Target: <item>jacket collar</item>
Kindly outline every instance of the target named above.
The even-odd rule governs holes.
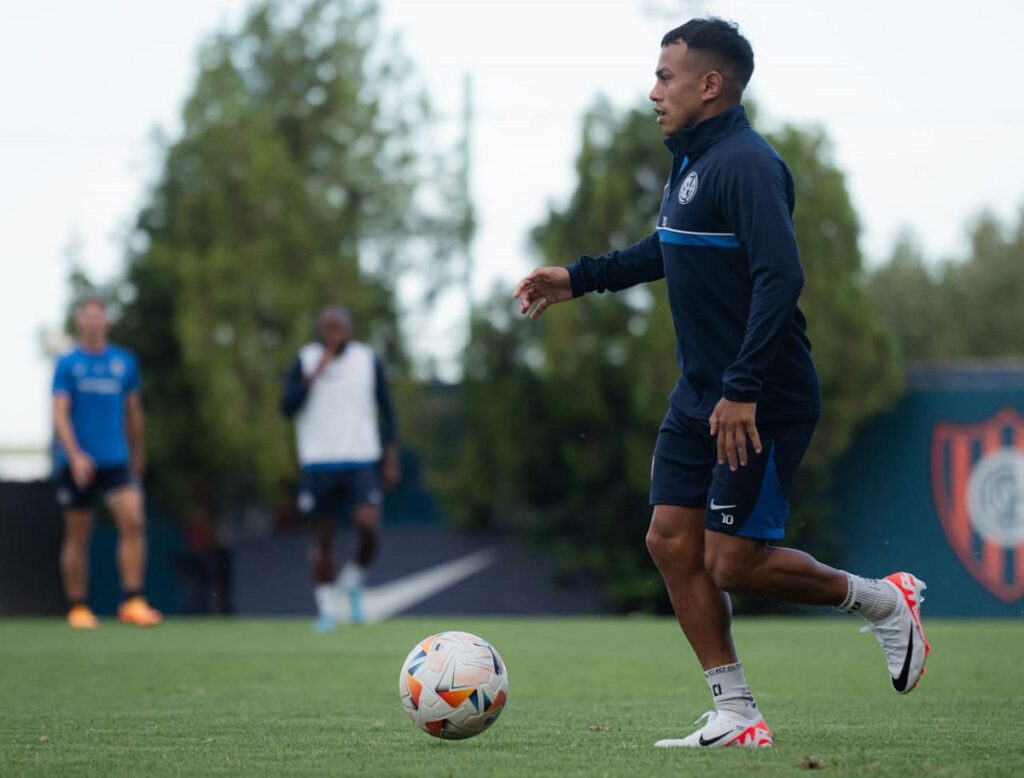
[[[674,156],[688,155],[692,157],[705,151],[722,138],[736,130],[745,128],[750,126],[746,112],[742,104],[703,121],[694,127],[683,129],[663,141]]]

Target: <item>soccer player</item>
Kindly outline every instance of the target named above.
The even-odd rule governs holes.
[[[523,312],[536,319],[549,306],[592,292],[614,291],[664,278],[677,338],[677,359],[681,373],[655,444],[650,495],[653,512],[646,544],[663,577],[680,626],[702,666],[715,706],[698,729],[686,737],[658,741],[658,747],[770,746],[773,738],[750,690],[731,638],[731,607],[727,592],[804,604],[828,605],[862,616],[882,646],[895,692],[910,693],[923,673],[928,647],[919,617],[924,583],[907,572],[873,580],[830,568],[800,551],[769,544],[783,537],[791,483],[820,415],[820,394],[803,315],[796,304],[804,281],[792,224],[795,195],[791,172],[773,148],[750,125],[740,99],[754,69],[753,49],[733,23],[713,18],[692,20],[664,35],[650,99],[673,159],[655,231],[632,246],[595,258],[584,256],[571,266],[538,268],[521,280],[514,291]]]
[[[375,557],[378,543],[382,498],[381,487],[392,489],[400,478],[395,418],[382,361],[368,345],[352,340],[352,320],[347,310],[331,304],[319,313],[316,330],[317,340],[302,347],[288,371],[281,407],[285,416],[294,417],[298,459],[302,471],[297,504],[301,513],[312,520],[314,537],[311,558],[318,632],[334,630],[341,617],[341,595],[347,596],[351,623],[364,622],[362,587],[366,569]],[[338,518],[347,513],[359,534],[354,557],[348,561],[335,582],[332,555],[332,545]]]
[[[98,620],[86,603],[89,541],[93,523],[93,508],[97,497],[104,497],[118,530],[117,558],[124,597],[117,614],[121,622],[139,626],[154,626],[161,622],[161,614],[149,606],[143,594],[146,545],[141,481],[144,467],[143,426],[139,370],[134,354],[107,341],[109,324],[104,301],[92,297],[81,300],[75,307],[76,347],[57,361],[53,384],[53,415],[56,440],[55,457],[58,502],[64,510],[65,530],[60,559],[66,597],[70,605],[66,620],[72,628],[94,629]]]

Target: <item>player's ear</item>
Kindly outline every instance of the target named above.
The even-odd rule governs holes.
[[[724,90],[725,84],[725,80],[721,73],[715,70],[707,72],[704,76],[703,91],[701,96],[703,101],[709,101],[718,97]]]

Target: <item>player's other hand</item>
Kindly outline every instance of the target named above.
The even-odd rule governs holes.
[[[394,447],[388,447],[381,461],[380,472],[381,484],[385,490],[390,491],[397,487],[401,477],[400,466],[400,454],[398,448]]]
[[[95,475],[96,467],[94,460],[87,454],[83,452],[78,452],[70,456],[69,461],[69,466],[72,477],[76,485],[80,490],[84,490],[92,481]]]
[[[304,378],[304,384],[308,387],[324,372],[337,355],[337,348],[330,344],[324,344],[324,349],[318,362],[313,371]]]
[[[731,471],[736,471],[739,466],[745,466],[748,461],[748,449],[747,442],[748,436],[756,454],[762,452],[762,446],[756,426],[756,403],[747,403],[730,401],[723,397],[716,405],[709,419],[711,435],[717,437],[717,458],[719,465],[728,462]]]
[[[320,375],[330,364],[336,357],[338,353],[336,346],[332,344],[325,344],[324,349],[318,362],[314,370],[314,375]]]
[[[534,270],[517,284],[513,295],[521,301],[521,313],[528,314],[531,319],[536,319],[552,304],[570,300],[573,298],[568,270],[563,267],[542,267]]]
[[[145,469],[145,460],[144,456],[141,452],[137,454],[133,454],[131,458],[130,469],[133,476],[136,481],[141,484],[143,480]]]

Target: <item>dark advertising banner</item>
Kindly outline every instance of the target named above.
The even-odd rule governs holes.
[[[915,369],[908,375],[908,392],[893,412],[876,418],[862,432],[836,472],[841,566],[864,575],[881,575],[907,569],[928,583],[926,614],[958,616],[1024,616],[1024,366]]]
[[[60,614],[65,607],[59,572],[59,553],[62,535],[62,522],[51,483],[43,481],[30,482],[0,482],[0,615]]]

